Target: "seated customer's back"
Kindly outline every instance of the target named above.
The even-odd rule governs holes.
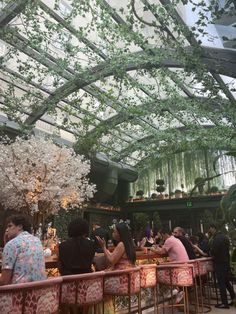
[[[59,255],[60,269],[61,275],[65,275],[78,274],[84,273],[91,272],[91,267],[95,253],[94,243],[90,240],[87,237],[89,231],[89,227],[87,221],[81,218],[77,218],[71,222],[68,226],[68,234],[70,238],[60,244],[59,249]]]

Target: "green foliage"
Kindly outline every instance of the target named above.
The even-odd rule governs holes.
[[[220,189],[216,186],[212,186],[209,190],[210,193],[217,193],[219,190]]]
[[[191,149],[220,148],[235,149],[234,130],[231,123],[235,120],[235,101],[231,99],[227,101],[221,95],[228,87],[223,88],[208,71],[206,62],[202,61],[203,51],[199,34],[207,36],[205,27],[223,16],[232,14],[230,9],[235,7],[233,0],[228,0],[224,7],[220,7],[217,0],[212,1],[208,4],[204,1],[190,1],[193,5],[193,11],[199,11],[198,19],[191,29],[182,24],[176,12],[176,7],[181,1],[165,1],[165,4],[145,2],[138,7],[136,0],[125,1],[116,10],[105,1],[97,0],[70,0],[71,11],[67,14],[60,12],[60,2],[56,0],[53,9],[40,1],[25,1],[19,21],[1,28],[1,39],[7,43],[7,52],[1,59],[1,67],[8,80],[3,91],[4,103],[2,109],[7,116],[27,132],[31,131],[35,122],[46,113],[55,123],[53,132],[63,131],[74,134],[76,139],[75,150],[88,156],[99,150],[111,155],[112,159],[125,161],[134,151],[143,162],[139,164],[143,169],[150,163],[173,154]],[[193,90],[197,86],[203,86],[198,91],[199,97],[190,95],[190,99],[181,95],[180,90]],[[165,61],[177,61],[184,70],[170,71],[165,65]],[[12,75],[6,68],[12,61],[18,70]],[[181,126],[181,130],[171,126],[173,121]],[[210,121],[210,129],[201,124],[206,121]],[[168,95],[168,99],[162,99],[159,95]],[[83,22],[75,26],[75,19]],[[152,20],[146,20],[146,16],[152,16]],[[132,76],[126,72],[133,70]],[[23,87],[19,92],[17,85]],[[190,45],[191,49],[185,47]],[[132,136],[137,133],[137,137]]]
[[[136,192],[136,196],[143,197],[144,193],[143,190],[139,190]]]
[[[165,186],[161,185],[159,185],[158,187],[157,185],[156,191],[160,193],[164,192],[165,190]]]
[[[162,226],[162,221],[161,223],[160,217],[158,212],[154,212],[153,217],[153,229],[155,230],[153,230],[155,233],[161,230]]]
[[[222,197],[220,205],[221,205],[221,208],[224,222],[227,223],[232,223],[235,227],[236,225],[236,184],[230,187],[226,195]]]
[[[165,183],[163,179],[157,179],[156,182],[157,185],[164,185]]]
[[[67,227],[70,222],[78,217],[82,217],[82,211],[79,209],[72,209],[67,211],[64,209],[60,209],[57,215],[55,215],[54,220],[54,226],[57,230],[57,234],[58,238],[62,240],[66,240],[68,237],[67,231]]]

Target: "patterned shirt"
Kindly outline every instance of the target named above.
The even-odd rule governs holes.
[[[14,238],[8,242],[5,246],[3,251],[2,264],[2,269],[9,269],[13,270],[12,283],[22,283],[34,281],[42,280],[46,279],[45,266],[45,262],[42,245],[39,239],[25,231]]]

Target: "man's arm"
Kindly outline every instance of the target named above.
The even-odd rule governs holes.
[[[167,255],[167,250],[163,247],[159,247],[153,248],[152,246],[151,251],[152,251],[161,255]]]
[[[0,286],[2,285],[6,285],[11,283],[12,276],[13,272],[12,269],[2,269],[2,272],[0,278]]]

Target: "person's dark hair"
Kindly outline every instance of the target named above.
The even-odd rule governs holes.
[[[205,233],[199,232],[195,235],[198,237],[199,241],[200,242],[202,242],[205,238],[206,240],[206,236],[203,234]]]
[[[10,216],[7,218],[7,223],[11,223],[10,222],[17,226],[22,226],[23,231],[27,231],[27,232],[31,233],[31,224],[29,218],[23,215],[17,214]]]
[[[116,228],[119,234],[120,238],[120,239],[124,244],[126,254],[129,260],[133,263],[135,263],[136,259],[136,255],[133,241],[130,231],[128,227],[125,223],[118,223],[117,225],[116,223]]]
[[[193,235],[189,237],[189,241],[194,245],[197,245],[198,244],[198,240],[196,236]]]
[[[217,230],[217,226],[215,224],[211,224],[210,223],[209,228],[213,228]]]
[[[87,236],[89,232],[89,227],[88,223],[85,219],[79,218],[77,218],[75,219],[69,223],[68,228],[68,236],[71,237],[76,237]]]
[[[162,234],[166,234],[171,235],[172,233],[172,232],[168,227],[164,227],[166,228],[163,228],[159,231],[161,235]]]

